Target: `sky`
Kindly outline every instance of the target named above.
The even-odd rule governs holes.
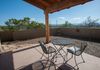
[[[23,19],[25,17],[30,17],[31,19],[32,20],[33,20],[44,23],[45,19],[44,15],[44,11],[30,4],[25,2],[22,0],[0,0],[0,25],[5,25],[4,23],[9,19],[13,18],[18,19]],[[65,22],[67,20],[72,23],[77,24],[83,22],[87,17],[91,16],[92,19],[100,19],[100,0],[95,0],[90,2],[89,2],[82,5],[78,5],[70,8],[68,9],[61,10],[61,11],[50,14],[49,15],[49,23],[52,24],[61,24]]]

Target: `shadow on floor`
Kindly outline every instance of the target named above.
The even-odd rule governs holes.
[[[16,70],[48,70],[48,68],[51,70],[55,70],[56,68],[54,64],[53,63],[49,64],[51,63],[46,60],[41,60],[39,61],[38,61],[29,65],[24,67],[20,69],[20,68]],[[50,66],[49,67],[49,65],[50,65]]]
[[[51,63],[51,66],[49,62],[47,63],[47,61],[46,60],[41,60],[34,63],[33,63],[27,66],[24,67],[22,68],[17,70],[48,70],[48,68],[51,68],[49,70],[76,70],[70,65],[69,64],[63,64],[56,69],[56,66],[53,63]],[[50,65],[50,66],[49,65]]]
[[[68,64],[61,64],[63,65],[59,66],[57,70],[75,70],[75,68]]]

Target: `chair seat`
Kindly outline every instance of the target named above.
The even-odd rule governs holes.
[[[52,47],[50,46],[46,49],[48,49],[48,54],[56,52],[56,50]]]
[[[73,46],[67,49],[68,52],[78,56],[79,54],[80,56],[81,52],[80,48],[76,47],[77,46]]]

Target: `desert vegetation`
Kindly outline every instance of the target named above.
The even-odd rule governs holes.
[[[98,22],[100,19],[91,19],[90,15],[89,17],[85,18],[87,19],[82,22],[78,24],[74,23],[72,23],[67,20],[63,23],[59,25],[55,25],[54,27],[60,27],[64,28],[62,27],[69,28],[100,28],[100,23]]]
[[[6,30],[14,31],[19,30],[23,30],[37,28],[44,28],[44,24],[39,22],[33,21],[31,21],[29,17],[25,17],[22,19],[18,20],[13,18],[9,19],[5,22],[5,26],[1,26],[0,28],[5,31]]]
[[[24,30],[38,28],[45,28],[45,24],[43,23],[38,22],[33,20],[31,21],[32,20],[28,17],[24,17],[23,19],[18,19],[20,20],[13,18],[9,19],[5,22],[5,26],[0,26],[0,30],[7,31],[8,30],[13,31],[15,31],[18,30],[16,31],[20,30]],[[88,18],[87,16],[87,19],[79,24],[71,23],[70,22],[66,20],[65,22],[61,24],[56,26],[57,25],[51,25],[50,23],[50,27],[54,27],[63,28],[98,28],[96,29],[100,28],[100,25],[99,21],[98,23],[99,19],[91,19],[90,15]]]

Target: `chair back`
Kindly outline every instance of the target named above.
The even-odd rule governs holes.
[[[84,51],[87,46],[87,42],[81,42],[81,52],[85,52]]]
[[[46,54],[48,53],[48,51],[44,43],[45,42],[39,41],[39,43],[41,47],[43,52]]]

